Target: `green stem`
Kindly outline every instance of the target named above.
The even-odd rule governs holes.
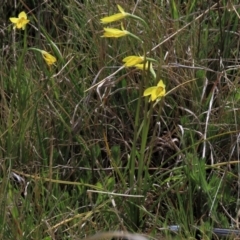
[[[133,145],[131,150],[130,159],[130,174],[129,179],[130,177],[130,182],[131,194],[134,194],[134,184],[135,168],[135,164],[136,154],[136,144],[138,136],[138,135],[139,117],[141,101],[141,96],[139,96],[135,118],[134,129],[134,134]]]
[[[150,122],[150,117],[152,114],[152,106],[148,113],[147,109],[148,105],[148,101],[149,100],[145,99],[145,106],[144,110],[146,114],[144,114],[144,117],[142,125],[143,126],[142,130],[141,139],[141,144],[139,162],[138,174],[137,183],[137,190],[138,190],[137,194],[145,194],[141,191],[145,189],[142,189],[143,178],[143,174],[145,163],[144,165],[145,159],[145,155],[146,145],[148,137],[148,134]]]
[[[24,71],[24,60],[27,50],[27,34],[26,29],[25,27],[24,34],[23,45],[23,49],[21,55],[17,64],[17,72],[15,76],[16,78],[15,80],[18,97],[19,109],[20,116],[22,116],[24,110],[23,109],[25,105],[25,102],[23,105],[22,103],[25,99],[23,88],[24,90],[26,86],[26,82],[25,80],[26,78],[23,73]]]
[[[20,76],[23,69],[23,60],[27,50],[27,34],[26,29],[25,27],[24,34],[24,40],[23,45],[24,43],[23,48],[23,50],[18,63],[17,70],[17,79],[20,79]],[[19,83],[19,81],[16,82]]]
[[[129,32],[128,31],[128,35],[141,42],[142,44],[143,42],[144,41],[137,36]]]
[[[138,20],[143,23],[146,28],[149,28],[148,24],[141,18],[135,15],[131,14],[129,14],[129,17],[134,18],[132,19]]]

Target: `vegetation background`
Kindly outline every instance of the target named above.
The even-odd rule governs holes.
[[[240,183],[239,140],[239,32],[240,6],[237,0],[208,1],[202,0],[185,1],[175,0],[110,1],[104,0],[47,0],[43,1],[27,0],[2,0],[0,11],[0,145],[0,239],[81,239],[103,231],[125,231],[141,233],[152,239],[160,239],[163,233],[170,238],[164,230],[168,225],[180,225],[181,229],[176,237],[180,239],[189,239],[200,232],[203,239],[212,239],[212,227],[238,228]],[[158,77],[164,80],[167,90],[176,89],[155,105],[142,97],[143,89],[156,84],[147,74],[131,68],[116,72],[122,65],[122,59],[128,55],[141,54],[142,49],[138,42],[130,38],[110,39],[100,38],[104,29],[99,19],[117,12],[117,3],[127,12],[132,12],[146,21],[150,28],[146,29],[136,21],[127,19],[122,22],[126,28],[144,40],[146,50],[160,63],[153,65]],[[26,11],[31,22],[26,27],[27,49],[33,47],[45,50],[56,56],[58,60],[55,66],[49,69],[39,53],[24,49],[24,30],[13,30],[8,17],[16,17],[20,11]]]

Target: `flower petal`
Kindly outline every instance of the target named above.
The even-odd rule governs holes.
[[[11,17],[13,18],[9,18],[9,20],[13,23],[17,23],[19,20],[19,18]]]
[[[18,16],[20,20],[20,18],[27,19],[27,16],[25,12],[23,10],[21,13],[20,12]]]
[[[131,67],[137,65],[135,64],[139,64],[143,62],[144,61],[144,57],[138,56],[127,56],[129,57],[125,57],[122,61],[126,63],[124,65],[127,67]]]
[[[113,28],[104,28],[104,32],[105,31],[102,37],[114,37],[116,38],[128,35],[129,33],[129,32],[125,30],[121,30]]]
[[[117,6],[119,10],[122,14],[125,14],[125,12],[123,8],[119,5],[117,5]]]
[[[147,70],[149,66],[150,63],[150,68],[152,68],[152,63],[148,61],[146,63],[136,64],[133,66],[141,70],[145,70],[143,69]]]
[[[162,87],[165,88],[165,85],[162,80],[160,80],[157,85],[158,87]]]
[[[105,17],[99,20],[104,24],[114,22],[122,19],[128,16],[129,14],[125,12],[123,8],[119,5],[117,5],[117,6],[119,10],[121,12],[110,16]]]
[[[148,88],[144,91],[143,96],[147,96],[152,95],[152,94],[156,89],[156,87],[150,87]]]
[[[109,23],[123,19],[123,18],[126,16],[121,13],[118,13],[107,17],[105,17],[101,19],[100,18],[101,23],[105,24],[108,23]]]
[[[157,88],[155,88],[153,92],[152,90],[151,99],[150,97],[151,101],[155,101],[159,96],[157,94]]]

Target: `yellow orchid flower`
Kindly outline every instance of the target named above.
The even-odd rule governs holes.
[[[41,50],[42,55],[44,59],[48,66],[51,66],[52,65],[57,61],[56,58],[47,52],[43,50]]]
[[[124,66],[127,67],[132,67],[138,64],[140,64],[144,61],[144,57],[140,56],[136,56],[132,55],[134,56],[129,56],[124,58],[122,61],[125,62]]]
[[[152,63],[148,61],[146,63],[142,63],[136,64],[133,66],[141,70],[142,70],[146,69],[145,70],[149,69],[147,68],[152,69]],[[150,64],[150,68],[149,66]]]
[[[144,91],[143,96],[147,96],[151,95],[149,101],[155,101],[156,99],[160,99],[160,98],[165,96],[166,92],[165,87],[165,85],[161,79],[156,86],[148,88]]]
[[[100,18],[101,23],[105,24],[107,23],[111,23],[116,21],[121,20],[127,17],[130,17],[136,20],[140,20],[146,27],[148,27],[147,23],[141,18],[133,14],[132,14],[125,12],[123,8],[119,5],[117,5],[117,6],[119,10],[121,12],[110,16],[105,17],[101,19]]]
[[[125,12],[123,8],[119,5],[117,5],[117,6],[119,10],[121,12],[107,17],[105,17],[101,19],[100,18],[101,23],[105,24],[114,22],[125,18],[126,17],[132,15],[130,14]]]
[[[122,30],[114,28],[104,28],[104,31],[106,32],[104,32],[102,37],[113,38],[117,38],[125,36],[131,34],[127,31],[126,30]]]
[[[23,10],[20,14],[19,12],[18,18],[13,17],[8,19],[10,19],[10,20],[14,25],[13,29],[15,29],[15,28],[24,30],[26,26],[29,22],[30,20],[27,19],[27,16],[25,12]]]

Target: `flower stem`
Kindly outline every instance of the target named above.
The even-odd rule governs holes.
[[[128,35],[134,38],[142,43],[145,42],[137,36],[129,32]]]
[[[143,23],[146,28],[149,28],[147,23],[141,18],[135,15],[131,14],[128,16],[134,19],[138,20]]]

